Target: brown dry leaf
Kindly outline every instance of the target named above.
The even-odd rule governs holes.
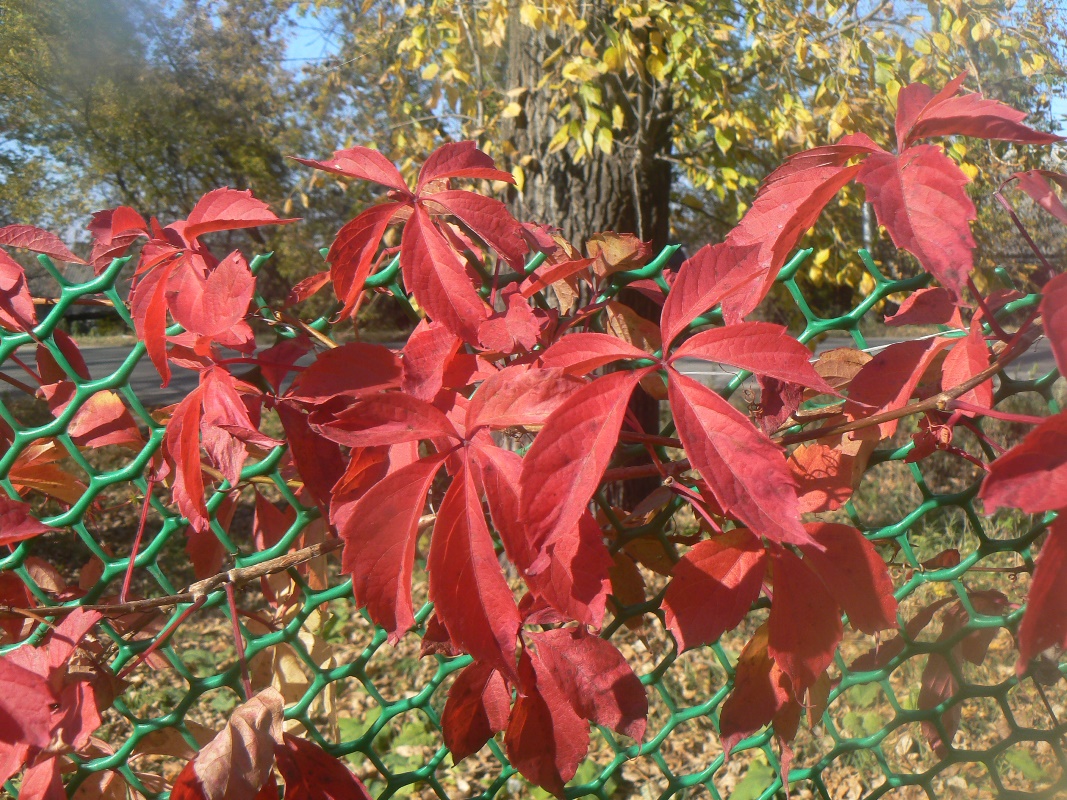
[[[236,708],[223,730],[188,763],[176,781],[175,788],[184,784],[190,791],[190,796],[201,796],[207,800],[247,800],[254,797],[271,774],[275,759],[275,746],[281,743],[284,703],[282,695],[270,686]]]
[[[817,373],[827,381],[835,390],[847,385],[863,366],[872,359],[871,355],[859,349],[848,347],[842,347],[826,351],[820,355],[813,365]]]
[[[588,238],[586,247],[588,254],[596,259],[593,265],[594,271],[603,277],[622,271],[634,269],[647,263],[652,254],[651,244],[643,242],[635,235],[606,232],[594,234]]]
[[[151,732],[140,739],[130,758],[141,755],[152,755],[169,756],[186,760],[194,758],[199,750],[207,745],[216,736],[216,731],[206,726],[187,719],[185,725],[189,733],[197,743],[198,748],[192,747],[177,728],[171,727],[162,728]]]

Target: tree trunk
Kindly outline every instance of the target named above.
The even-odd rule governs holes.
[[[672,172],[670,162],[660,157],[670,155],[673,114],[670,86],[666,81],[654,82],[650,76],[607,76],[597,83],[603,97],[602,107],[610,111],[617,104],[626,111],[623,128],[614,130],[614,144],[610,155],[595,147],[575,164],[575,142],[552,154],[548,148],[561,123],[549,89],[536,89],[545,71],[543,62],[563,44],[546,26],[538,32],[520,23],[519,0],[512,0],[509,19],[508,87],[528,89],[522,98],[523,112],[515,118],[508,133],[517,158],[529,157],[523,164],[525,187],[510,198],[510,209],[518,219],[558,226],[567,239],[581,247],[591,234],[604,231],[635,234],[658,251],[668,244]],[[659,402],[638,387],[629,407],[647,433],[659,431]],[[660,484],[655,478],[626,483],[617,499],[620,505],[628,509]],[[659,306],[636,291],[624,290],[619,299],[648,319],[658,322]],[[608,2],[586,3],[585,19],[593,31],[614,23]]]

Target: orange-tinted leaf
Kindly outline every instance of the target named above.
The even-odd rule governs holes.
[[[733,689],[720,710],[720,734],[724,750],[728,754],[738,742],[771,722],[777,712],[790,702],[795,702],[788,677],[771,658],[768,647],[769,636],[768,625],[764,624],[757,629],[739,656],[733,679]]]
[[[973,322],[968,336],[956,343],[948,353],[943,364],[942,377],[942,389],[946,391],[962,384],[989,367],[990,363],[990,354],[980,322]],[[992,378],[963,394],[958,399],[979,407],[988,409],[992,407],[994,398]],[[974,412],[961,412],[972,417]]]
[[[556,368],[534,369],[523,367],[510,367],[498,372],[481,384],[472,398],[467,410],[467,430],[469,434],[479,427],[501,429],[515,426],[540,425],[569,397],[584,385],[583,381]]]

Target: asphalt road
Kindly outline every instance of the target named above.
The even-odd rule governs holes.
[[[177,402],[197,387],[198,373],[172,366],[173,375],[167,388],[161,387],[161,379],[146,355],[138,362],[131,376],[131,386],[146,405],[162,405]],[[1044,373],[1055,366],[1048,340],[1043,337],[1009,367],[1009,375],[1025,378]],[[129,354],[128,346],[92,346],[81,349],[93,378],[103,377],[117,370]],[[714,387],[724,386],[734,374],[722,366],[695,359],[682,359],[675,364],[683,372]],[[851,338],[827,338],[818,348],[817,352],[853,344]],[[25,383],[28,377],[14,364],[6,363],[0,366],[0,371]],[[876,352],[899,339],[869,339],[870,348]],[[31,351],[24,349],[27,358]]]

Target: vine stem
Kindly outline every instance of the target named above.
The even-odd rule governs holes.
[[[0,605],[0,611],[28,616],[57,616],[69,614],[79,609],[90,610],[113,615],[121,615],[186,603],[195,603],[198,599],[205,599],[208,593],[224,586],[240,587],[250,582],[287,569],[317,557],[339,549],[343,546],[343,539],[333,538],[254,565],[228,570],[192,584],[185,591],[173,595],[119,603],[54,606],[48,606],[29,609]]]

